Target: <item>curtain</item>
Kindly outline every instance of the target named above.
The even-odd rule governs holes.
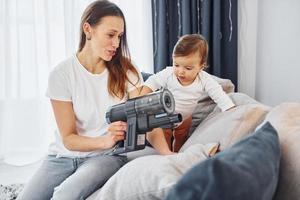
[[[21,1],[15,0],[0,0],[0,120],[0,161],[16,165],[23,165],[39,160],[47,151],[48,146],[53,138],[53,133],[56,126],[49,100],[45,97],[48,75],[52,68],[61,61],[75,53],[78,45],[80,18],[84,9],[93,0],[61,0],[57,1],[47,0],[25,0]],[[123,11],[127,21],[127,25],[129,48],[134,50],[131,55],[134,62],[139,67],[141,71],[146,71],[153,72],[152,47],[152,27],[145,24],[152,24],[151,17],[151,1],[147,0],[141,1],[137,0],[115,1]],[[133,3],[131,8],[129,2]]]
[[[237,86],[237,0],[152,0],[153,32],[154,64],[154,71],[156,72],[166,67],[172,65],[172,51],[175,44],[179,37],[185,34],[196,33],[202,34],[207,40],[210,48],[208,62],[209,65],[208,72],[217,76],[231,79],[233,83]]]
[[[79,4],[79,1],[72,3],[69,1],[49,1],[27,0],[23,1],[13,0],[1,0],[1,44],[1,50],[0,69],[1,73],[0,96],[0,153],[5,162],[11,164],[22,165],[36,161],[45,154],[55,126],[53,122],[52,113],[49,102],[44,96],[47,85],[47,80],[48,74],[52,67],[67,56],[73,53],[76,48],[75,37],[75,27],[79,27],[74,21],[78,22],[79,8],[82,8],[86,2]]]

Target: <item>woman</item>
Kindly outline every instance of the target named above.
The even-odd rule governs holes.
[[[49,153],[39,169],[18,198],[31,200],[40,199],[84,199],[104,184],[126,161],[126,156],[112,156],[107,154],[117,142],[124,139],[124,133],[127,123],[119,121],[108,125],[105,121],[105,112],[109,106],[122,102],[139,94],[138,88],[142,82],[140,74],[131,62],[126,39],[126,25],[122,11],[114,4],[108,1],[96,1],[87,7],[82,16],[80,30],[80,42],[77,54],[59,64],[50,74],[47,92],[47,96],[50,98],[58,128],[55,142],[49,146]],[[164,155],[172,153],[169,149],[163,135],[159,132],[147,134],[147,138],[157,151]]]

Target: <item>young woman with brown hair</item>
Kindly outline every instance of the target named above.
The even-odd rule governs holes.
[[[77,53],[56,66],[49,76],[48,88],[46,95],[50,98],[58,129],[55,133],[55,141],[50,145],[48,155],[36,173],[19,196],[18,199],[32,200],[39,199],[84,199],[100,187],[121,167],[127,162],[126,156],[113,156],[107,154],[117,142],[124,139],[124,131],[126,131],[126,123],[119,121],[108,125],[105,120],[105,113],[108,107],[139,95],[138,88],[142,82],[140,73],[131,62],[126,39],[126,25],[122,11],[114,4],[105,0],[99,0],[90,4],[85,10],[81,20],[79,49]],[[171,154],[163,135],[159,133],[146,134],[149,141],[160,154]]]

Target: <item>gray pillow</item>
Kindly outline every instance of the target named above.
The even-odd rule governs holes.
[[[166,199],[169,200],[192,200],[196,199],[203,200],[262,200],[272,200],[277,185],[278,179],[280,159],[280,152],[279,141],[277,133],[270,123],[267,122],[263,127],[240,141],[230,148],[217,154],[213,157],[198,164],[186,173],[170,191]]]
[[[197,106],[193,112],[192,115],[192,123],[190,128],[189,135],[191,135],[198,125],[213,111],[216,106],[216,105],[212,99],[207,95],[199,99]],[[234,86],[232,82],[228,79],[224,79],[213,76],[214,79],[221,85],[223,90],[227,93],[231,93],[234,92]]]
[[[218,143],[212,143],[207,145],[197,144],[192,146],[184,152],[172,155],[165,156],[159,155],[153,155],[137,158],[123,166],[115,175],[111,177],[101,189],[96,199],[107,200],[134,200],[141,199],[139,200],[164,199],[169,190],[187,170],[200,161],[206,159],[211,152],[218,147]]]

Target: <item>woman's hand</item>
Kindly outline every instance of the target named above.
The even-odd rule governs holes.
[[[107,130],[107,134],[103,136],[104,140],[104,149],[109,149],[113,147],[117,142],[125,139],[125,133],[127,126],[127,122],[117,121],[110,124]]]

